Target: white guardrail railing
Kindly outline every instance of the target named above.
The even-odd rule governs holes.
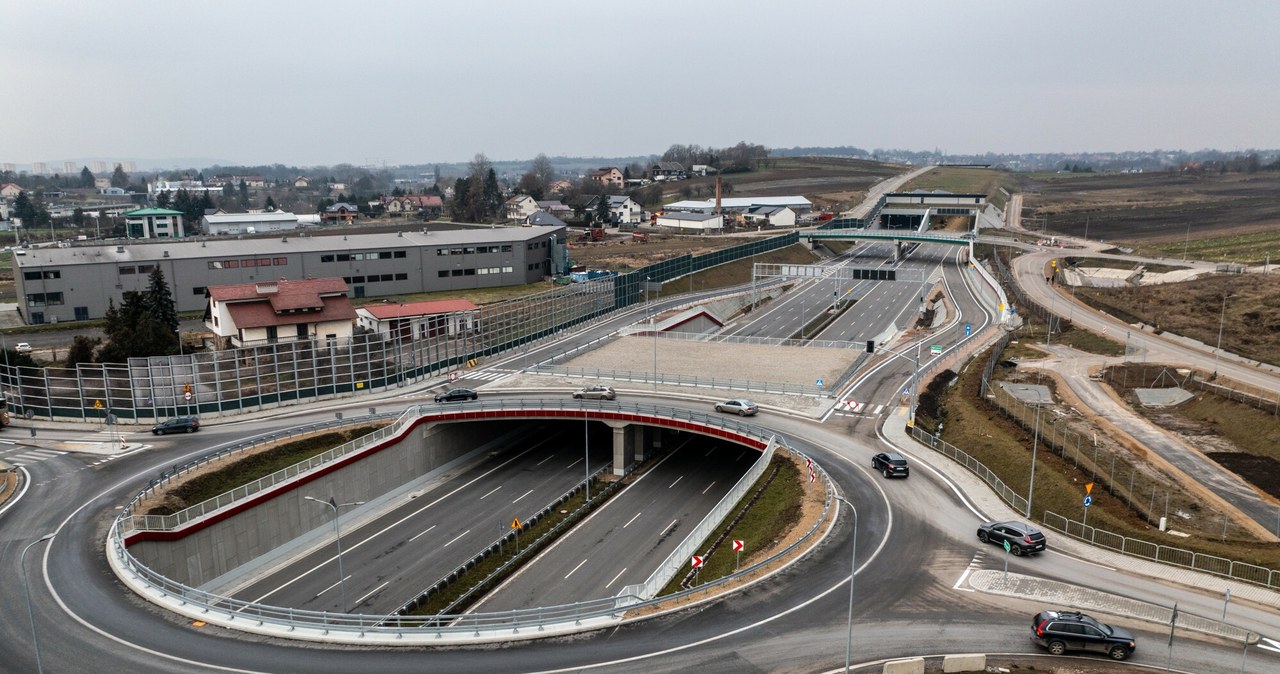
[[[821,475],[827,492],[821,515],[797,540],[773,554],[731,575],[656,599],[628,593],[567,604],[499,612],[424,616],[340,614],[272,606],[239,600],[184,585],[147,568],[128,551],[122,524],[129,517],[122,515],[113,522],[105,544],[108,560],[118,577],[146,599],[182,615],[227,628],[284,638],[369,645],[430,645],[508,641],[579,632],[623,621],[628,611],[687,604],[702,596],[712,596],[725,586],[743,581],[758,582],[756,576],[831,530],[834,488],[828,475],[815,462],[814,469]],[[766,445],[766,451],[772,453],[777,444],[772,433],[730,417],[714,416],[670,407],[558,401],[510,401],[454,404],[439,408],[420,406],[414,410],[431,409],[427,416],[484,410],[591,410],[618,411],[701,425],[710,431],[727,431]],[[709,516],[687,540],[681,545],[680,558],[702,543],[719,522],[710,523]],[[762,472],[768,461],[764,457],[749,470]],[[744,476],[738,483],[748,489],[754,480]],[[716,510],[729,510],[723,500]]]

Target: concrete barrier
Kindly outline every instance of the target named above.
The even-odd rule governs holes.
[[[883,667],[883,674],[924,674],[925,670],[925,660],[921,657],[906,659],[896,660],[885,663]]]
[[[943,670],[944,674],[968,672],[983,672],[986,668],[986,656],[983,654],[966,654],[964,655],[949,655],[944,657],[943,664]]]

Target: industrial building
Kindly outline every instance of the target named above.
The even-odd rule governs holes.
[[[339,236],[286,236],[266,238],[230,238],[133,240],[107,245],[79,245],[33,249],[14,259],[18,308],[26,322],[36,324],[101,318],[111,302],[120,307],[124,291],[145,291],[151,271],[159,266],[169,285],[179,312],[203,311],[208,287],[279,280],[335,277],[344,279],[354,298],[520,285],[539,281],[564,265],[565,226],[535,226],[531,227],[490,227]]]

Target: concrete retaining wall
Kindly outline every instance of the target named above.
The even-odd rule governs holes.
[[[914,658],[891,661],[884,664],[883,669],[883,674],[924,674],[925,670],[925,661],[923,657]]]
[[[949,655],[944,657],[943,664],[943,670],[944,674],[960,673],[967,672],[983,672],[986,668],[986,656],[983,654],[968,654],[964,655]]]
[[[314,530],[332,531],[332,510],[304,500],[306,494],[325,501],[331,496],[339,502],[370,502],[361,508],[375,507],[379,497],[429,474],[474,451],[494,444],[521,423],[485,421],[481,422],[417,426],[400,442],[341,469],[304,484],[286,483],[279,488],[277,496],[266,502],[176,541],[143,541],[130,546],[130,552],[145,565],[173,580],[192,587],[204,585]],[[341,512],[344,520],[359,514],[359,509]]]

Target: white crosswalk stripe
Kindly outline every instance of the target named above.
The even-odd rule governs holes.
[[[472,373],[460,374],[459,378],[471,380],[495,381],[511,375],[511,372],[497,371],[485,371]]]
[[[53,450],[34,449],[6,455],[0,455],[6,462],[18,467],[45,460],[66,454],[68,452]]]

